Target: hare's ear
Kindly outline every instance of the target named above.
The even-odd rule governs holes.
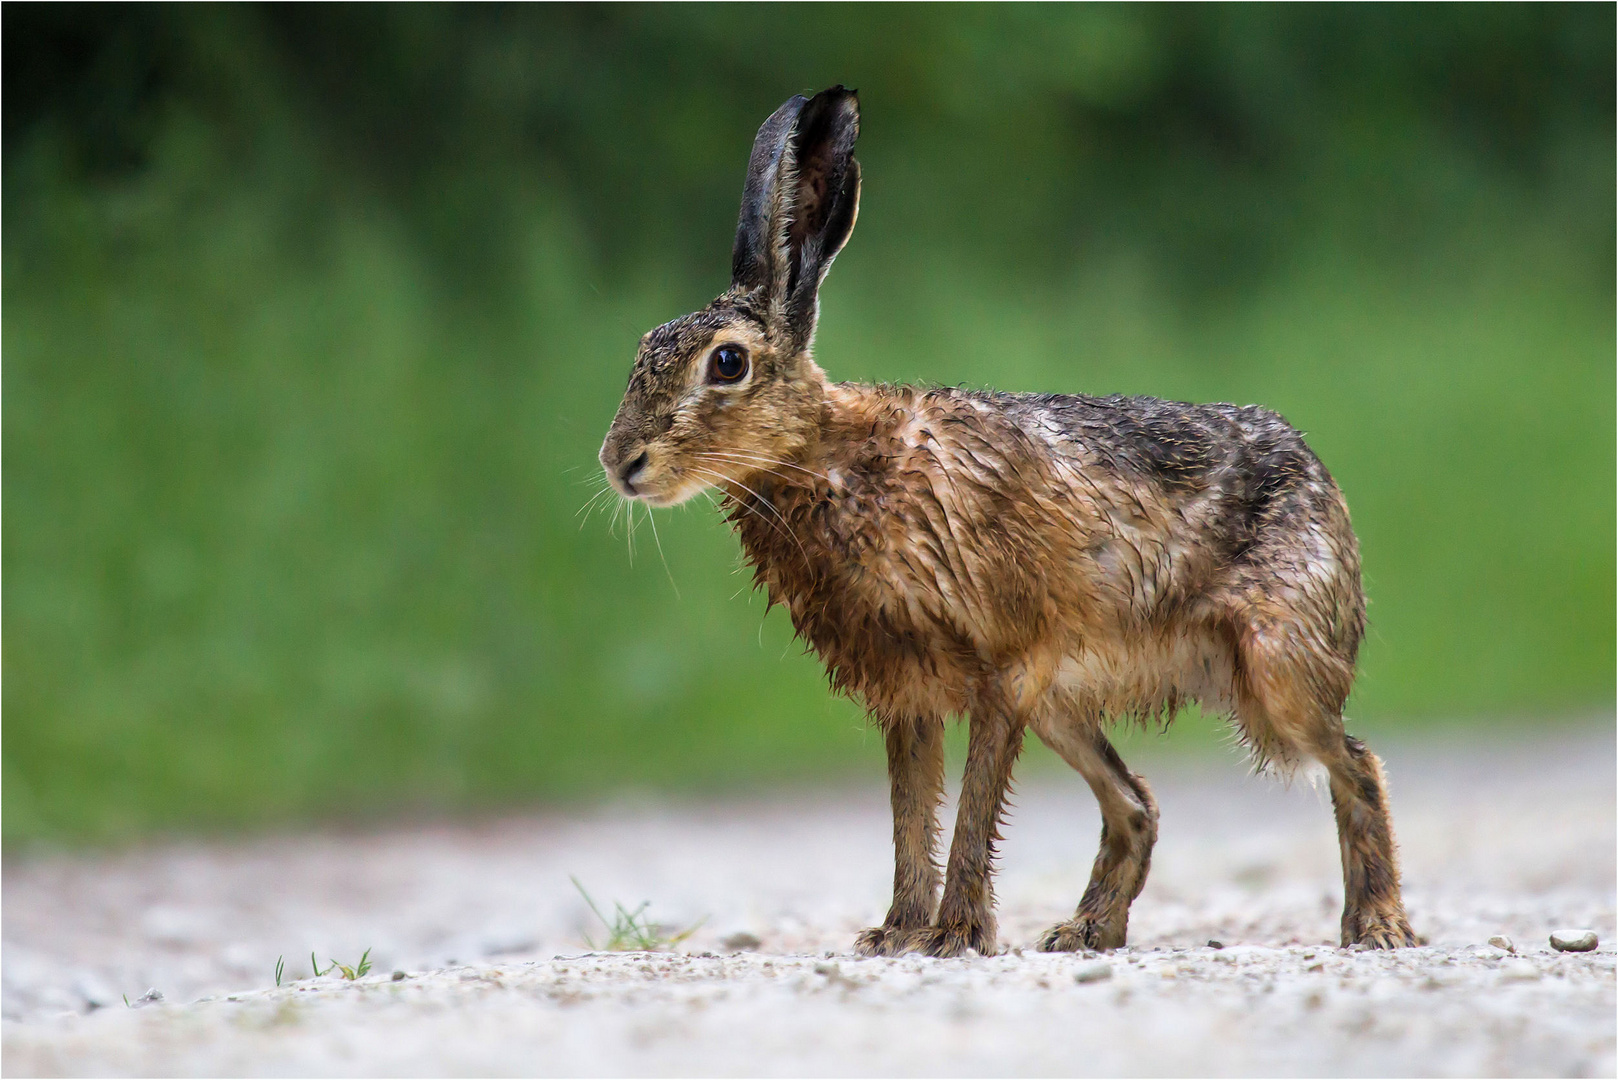
[[[784,286],[786,266],[782,250],[785,244],[784,200],[781,192],[783,171],[793,172],[789,145],[799,116],[808,99],[800,95],[789,99],[761,125],[751,151],[733,252],[733,288],[744,291],[766,288],[772,291]]]
[[[860,170],[853,153],[859,126],[858,102],[856,94],[838,85],[809,99],[797,96],[785,103],[761,127],[753,147],[733,255],[733,288],[745,291],[763,289],[772,309],[784,315],[792,332],[806,342],[813,332],[818,287],[831,263],[852,232],[858,209]]]

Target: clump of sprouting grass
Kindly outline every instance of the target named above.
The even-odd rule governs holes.
[[[585,941],[593,951],[653,951],[677,945],[691,937],[706,921],[706,916],[685,930],[665,937],[662,927],[646,918],[645,914],[651,903],[646,900],[632,910],[614,900],[614,913],[610,919],[604,914],[577,878],[570,875],[570,879],[595,915],[607,929],[608,935],[605,942],[598,945],[589,935],[585,935]]]
[[[311,952],[311,966],[315,977],[323,977],[335,970],[346,980],[353,981],[363,977],[372,969],[369,954],[372,948],[367,948],[355,965],[346,965],[332,959],[328,967],[322,972],[313,952]],[[277,977],[279,986],[280,966],[278,962]]]
[[[333,961],[345,980],[353,981],[363,977],[370,971],[371,967],[369,956],[371,949],[369,946],[362,954],[358,962],[352,966],[346,965]]]

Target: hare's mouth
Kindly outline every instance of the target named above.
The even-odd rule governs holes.
[[[665,508],[675,506],[685,502],[703,490],[714,485],[703,479],[690,476],[670,476],[648,477],[643,469],[637,473],[608,477],[612,484],[623,498],[632,502],[639,502],[654,508]]]
[[[674,478],[673,483],[664,485],[650,485],[642,488],[638,495],[639,500],[654,508],[666,508],[682,504],[713,485],[706,480],[692,477]]]
[[[658,508],[674,506],[684,502],[723,478],[721,474],[702,468],[683,467],[664,460],[662,454],[655,454],[645,448],[631,447],[632,456],[625,452],[622,460],[605,448],[601,455],[602,467],[608,482],[624,499]]]

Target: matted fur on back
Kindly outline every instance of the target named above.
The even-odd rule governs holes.
[[[1320,625],[1299,628],[1326,641],[1342,669],[1351,672],[1363,625],[1357,550],[1340,495],[1325,469],[1286,422],[1264,409],[1175,403],[1146,398],[1104,398],[840,385],[829,387],[828,432],[799,462],[749,478],[750,491],[730,494],[731,515],[760,582],[827,663],[833,683],[880,712],[964,712],[977,682],[1015,661],[1027,694],[1066,680],[1101,722],[1111,716],[1160,716],[1192,696],[1221,711],[1234,704],[1233,611],[1282,584],[1322,613]]]

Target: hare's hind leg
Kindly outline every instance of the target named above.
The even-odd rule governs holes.
[[[1355,738],[1342,733],[1339,740],[1318,755],[1329,771],[1332,800],[1338,827],[1344,873],[1345,905],[1341,923],[1341,945],[1361,944],[1377,948],[1394,948],[1418,945],[1402,903],[1396,848],[1380,760]]]
[[[1038,947],[1045,952],[1115,949],[1126,943],[1129,908],[1144,886],[1157,833],[1158,808],[1145,780],[1129,771],[1099,725],[1083,724],[1041,733],[1045,742],[1086,779],[1098,802],[1103,820],[1099,850],[1089,883],[1073,917],[1049,929],[1042,937]]]
[[[855,951],[868,956],[893,955],[904,950],[908,936],[931,925],[941,877],[934,857],[938,833],[937,808],[944,782],[943,722],[935,718],[898,717],[884,722],[892,807],[895,867],[892,905],[882,925],[861,931],[856,940]]]
[[[1305,645],[1312,637],[1299,628],[1268,622],[1239,635],[1236,716],[1256,755],[1288,767],[1312,758],[1327,768],[1341,849],[1345,895],[1341,929],[1341,945],[1364,944],[1378,949],[1417,945],[1402,902],[1396,847],[1380,760],[1358,740],[1345,734],[1341,710],[1352,674],[1352,663]]]

